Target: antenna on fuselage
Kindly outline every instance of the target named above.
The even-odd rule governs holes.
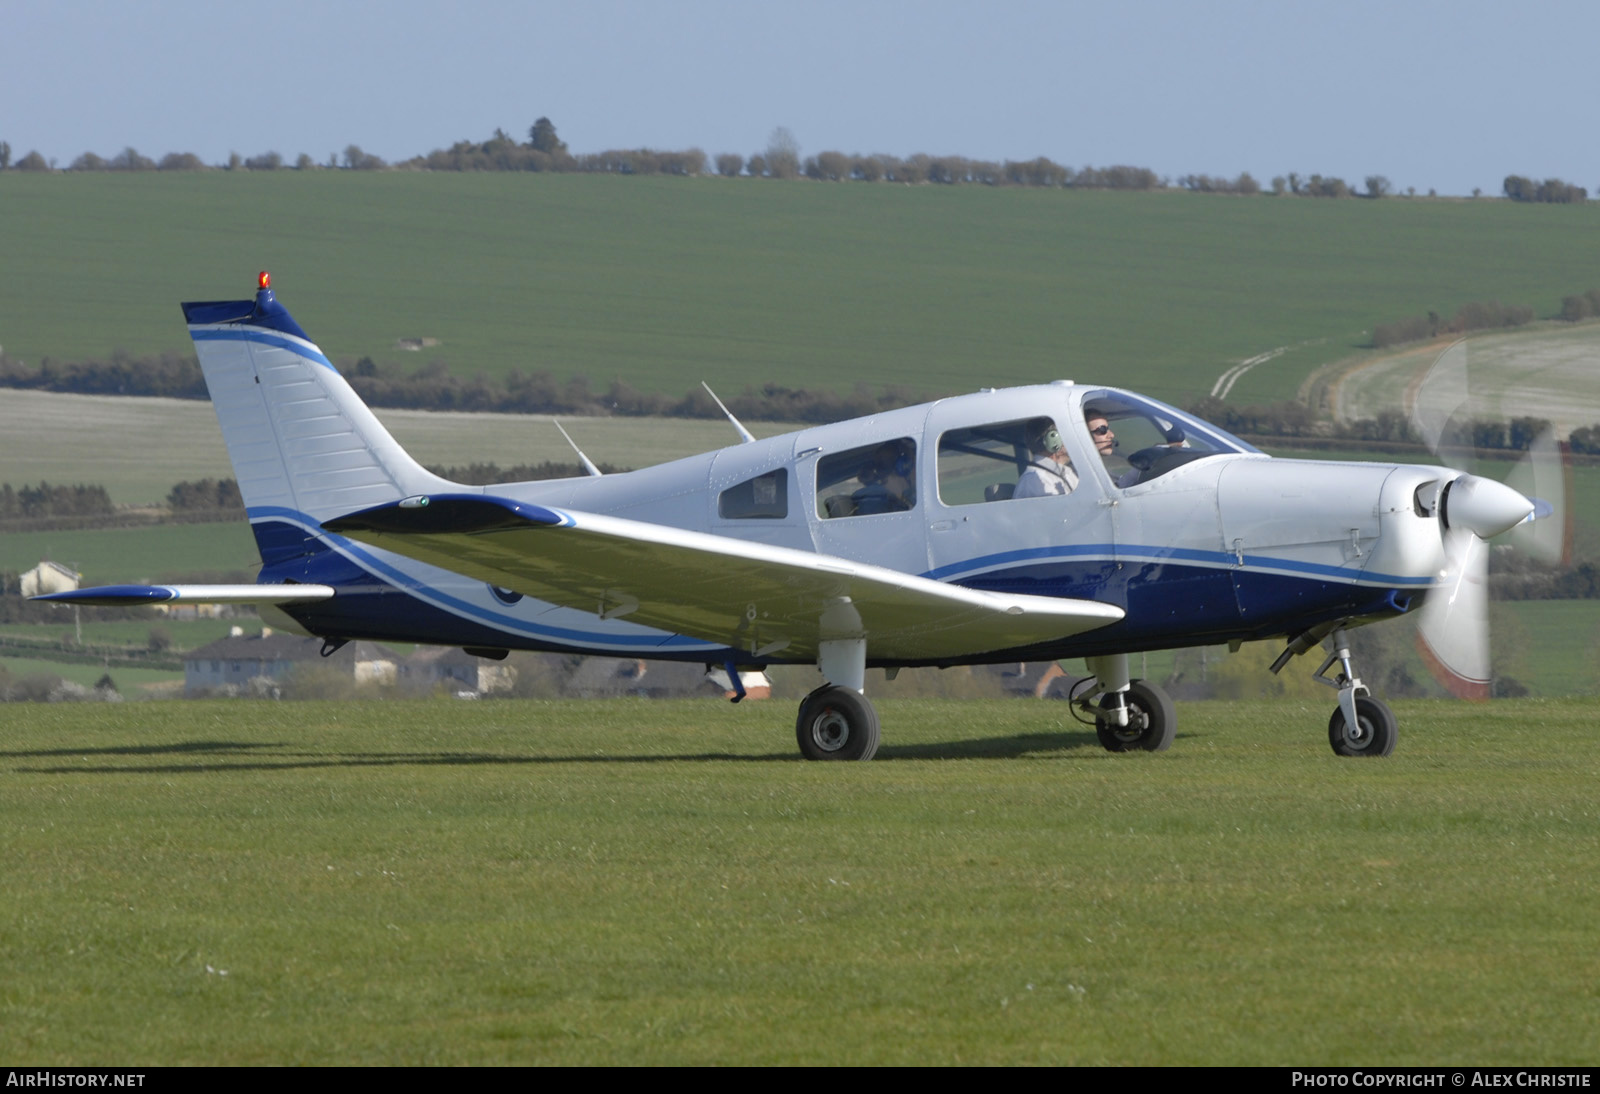
[[[576,444],[567,432],[555,418],[551,421],[561,433],[576,454],[589,475],[595,477],[603,476],[603,472],[596,466]]]
[[[743,443],[753,443],[756,439],[738,420],[728,409],[706,382],[702,380],[702,386],[721,410],[738,433]]]

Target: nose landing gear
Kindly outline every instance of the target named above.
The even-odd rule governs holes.
[[[1276,674],[1292,657],[1305,652],[1320,639],[1329,653],[1312,678],[1337,690],[1339,704],[1330,718],[1328,732],[1330,745],[1336,754],[1345,757],[1390,756],[1397,743],[1397,719],[1387,704],[1373,697],[1353,669],[1346,630],[1341,626],[1333,626],[1324,633],[1309,631],[1295,638],[1270,668]],[[1337,663],[1339,671],[1331,680],[1326,674]]]

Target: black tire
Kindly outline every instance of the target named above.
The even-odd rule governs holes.
[[[879,722],[874,708],[864,696],[850,688],[828,685],[812,692],[801,704],[796,727],[797,739],[802,755],[809,760],[860,761],[870,760],[876,753],[879,743]]]
[[[1133,680],[1125,697],[1129,715],[1129,726],[1119,727],[1104,719],[1096,719],[1096,735],[1103,747],[1112,752],[1147,751],[1166,751],[1174,740],[1177,719],[1173,701],[1160,688],[1144,680]]]
[[[1368,697],[1356,698],[1357,727],[1354,732],[1349,731],[1342,707],[1335,708],[1329,722],[1329,739],[1331,747],[1337,755],[1347,757],[1379,757],[1391,755],[1397,743],[1397,721],[1391,709],[1380,700]]]

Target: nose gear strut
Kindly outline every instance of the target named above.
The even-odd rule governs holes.
[[[1291,658],[1308,651],[1319,639],[1328,654],[1312,678],[1338,691],[1338,704],[1329,722],[1329,740],[1334,753],[1343,756],[1387,756],[1393,751],[1397,738],[1397,722],[1388,705],[1373,697],[1354,669],[1346,629],[1340,624],[1308,630],[1293,639],[1269,669],[1277,674]],[[1338,671],[1334,679],[1326,675],[1337,663]]]

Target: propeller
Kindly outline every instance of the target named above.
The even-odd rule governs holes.
[[[1466,419],[1471,405],[1467,379],[1467,343],[1459,341],[1442,354],[1412,394],[1412,424],[1443,463],[1459,472],[1441,481],[1432,498],[1417,501],[1437,516],[1445,563],[1421,610],[1417,634],[1418,647],[1435,678],[1456,697],[1482,700],[1490,697],[1491,673],[1488,614],[1487,540],[1519,528],[1523,545],[1550,562],[1570,555],[1571,534],[1562,520],[1548,520],[1563,509],[1570,469],[1563,471],[1560,447],[1551,432],[1538,440],[1513,476],[1513,486],[1462,471],[1470,454],[1451,429],[1452,422]],[[1538,501],[1523,492],[1531,489],[1558,502]]]
[[[1533,516],[1535,504],[1512,487],[1468,473],[1446,481],[1438,496],[1438,518],[1446,561],[1437,586],[1429,593],[1422,610],[1417,633],[1419,648],[1436,679],[1457,697],[1476,700],[1489,699],[1491,678],[1489,641],[1486,540],[1507,531]]]

